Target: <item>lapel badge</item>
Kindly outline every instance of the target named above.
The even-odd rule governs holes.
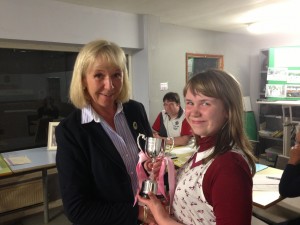
[[[138,126],[136,122],[133,122],[133,126],[134,130],[137,130]]]

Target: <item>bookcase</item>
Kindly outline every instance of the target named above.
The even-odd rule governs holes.
[[[261,50],[259,54],[260,68],[260,89],[259,98],[256,103],[259,104],[259,126],[258,130],[259,144],[258,155],[262,155],[265,157],[266,153],[272,152],[278,154],[282,154],[288,156],[290,148],[294,143],[295,127],[296,124],[300,123],[300,99],[297,92],[300,88],[299,75],[300,77],[300,65],[296,66],[297,65],[292,66],[288,65],[284,69],[289,71],[286,74],[286,80],[282,79],[283,76],[279,76],[278,80],[274,79],[274,75],[271,79],[268,76],[268,68],[274,69],[277,72],[276,64],[278,64],[278,59],[274,55],[276,49],[270,48],[272,49],[267,49]],[[273,96],[267,93],[272,88],[280,90]],[[300,55],[300,47],[295,47],[299,52]],[[293,89],[296,89],[296,94],[292,93]],[[293,50],[293,47],[288,47],[288,50]],[[296,60],[291,59],[291,62]],[[294,80],[290,79],[296,77]],[[283,64],[279,65],[282,67]],[[277,70],[280,71],[281,68]]]
[[[268,101],[267,99],[265,100],[256,101],[259,106],[259,127],[258,131],[259,141],[259,154],[264,154],[269,151],[287,156],[289,156],[289,151],[291,146],[294,145],[295,133],[295,128],[296,124],[300,123],[300,101]]]

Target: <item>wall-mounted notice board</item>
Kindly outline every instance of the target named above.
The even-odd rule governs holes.
[[[279,100],[300,100],[300,63],[299,59],[300,55],[300,46],[290,46],[286,47],[269,48],[269,64],[267,76],[266,93],[266,97],[270,99]]]
[[[189,53],[186,53],[186,81],[187,81],[193,76],[208,69],[215,68],[219,69],[223,69],[224,64],[223,59],[223,55],[200,54]]]

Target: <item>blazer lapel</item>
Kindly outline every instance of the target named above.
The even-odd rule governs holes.
[[[115,146],[100,124],[93,121],[91,122],[83,125],[83,127],[87,132],[93,140],[96,145],[95,147],[99,149],[99,151],[101,151],[108,157],[117,164],[119,165],[124,164],[122,159]]]

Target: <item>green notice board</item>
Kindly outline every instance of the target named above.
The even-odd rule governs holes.
[[[286,47],[269,48],[269,65],[267,77],[266,94],[267,99],[279,100],[300,100],[300,59],[299,61],[300,53],[300,46],[290,46]]]
[[[249,140],[256,141],[257,141],[258,137],[257,136],[257,128],[255,118],[254,112],[252,111],[247,111],[249,112],[244,112],[244,119],[245,119],[244,123],[245,123],[244,127],[247,135],[249,139]]]

